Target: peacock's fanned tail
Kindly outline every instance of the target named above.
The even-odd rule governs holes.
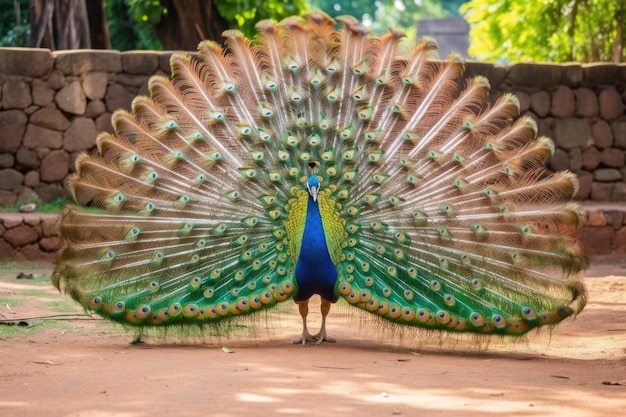
[[[481,77],[471,79],[460,93],[456,87],[464,67],[458,56],[439,61],[435,43],[427,38],[413,48],[396,31],[373,37],[351,17],[339,18],[340,26],[322,13],[258,24],[259,35],[252,42],[237,31],[226,31],[226,48],[209,41],[200,44],[198,57],[172,56],[172,80],[154,76],[150,83],[151,98],[137,97],[130,112],[118,111],[113,118],[115,133],[98,137],[98,153],[79,157],[69,187],[76,203],[64,211],[59,232],[68,244],[53,274],[53,282],[90,310],[110,319],[139,326],[213,322],[263,309],[292,296],[297,286],[293,276],[304,228],[307,177],[314,171],[320,179],[319,205],[329,253],[340,274],[335,290],[351,304],[398,323],[437,329],[483,333],[521,334],[536,326],[554,324],[581,311],[586,301],[585,287],[574,275],[587,265],[587,256],[579,238],[581,222],[577,207],[569,202],[577,187],[576,177],[566,171],[546,177],[543,166],[553,151],[552,141],[539,136],[533,119],[518,116],[519,104],[513,95],[503,95],[493,106],[488,104],[489,81]]]

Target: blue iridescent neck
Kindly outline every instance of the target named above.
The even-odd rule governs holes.
[[[306,183],[309,194],[303,239],[300,254],[296,264],[295,277],[298,287],[298,293],[295,298],[299,300],[307,299],[315,293],[330,301],[335,301],[338,297],[333,293],[337,276],[337,270],[330,256],[327,245],[317,198],[320,186],[320,181],[315,175],[311,175]]]

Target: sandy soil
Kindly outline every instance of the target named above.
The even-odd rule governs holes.
[[[292,304],[244,326],[227,337],[147,338],[143,345],[130,345],[133,334],[109,323],[70,316],[62,320],[27,320],[28,326],[0,326],[0,416],[142,417],[147,416],[342,416],[347,415],[378,416],[618,416],[626,410],[626,260],[622,258],[595,260],[585,279],[590,292],[590,304],[575,320],[569,320],[551,332],[533,333],[520,342],[498,339],[476,343],[462,338],[384,329],[379,323],[343,306],[330,311],[329,332],[338,343],[306,347],[290,344],[300,330],[299,316]],[[49,285],[50,266],[9,265],[0,270],[0,319],[9,320],[59,313],[73,314],[82,312]],[[35,279],[16,279],[18,272],[34,273]],[[318,326],[320,315],[312,313],[312,330]]]

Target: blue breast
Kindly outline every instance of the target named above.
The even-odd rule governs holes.
[[[337,269],[331,260],[326,242],[320,213],[318,205],[311,197],[309,197],[307,209],[307,213],[300,255],[297,261],[295,272],[295,277],[298,287],[296,296],[294,297],[296,301],[301,301],[309,298],[314,294],[318,294],[328,301],[335,302],[338,298],[334,290],[337,277]]]

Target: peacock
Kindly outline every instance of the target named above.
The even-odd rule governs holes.
[[[332,19],[320,11],[259,24],[253,40],[234,30],[225,31],[225,46],[204,40],[195,55],[176,54],[171,57],[172,77],[152,76],[149,97],[136,97],[131,112],[120,110],[111,117],[115,132],[98,135],[96,152],[80,156],[67,186],[75,202],[64,209],[58,230],[66,245],[53,271],[52,282],[92,313],[138,329],[202,326],[261,311],[290,298],[297,304],[304,328],[294,343],[309,344],[335,341],[326,333],[326,319],[332,304],[340,300],[392,322],[418,328],[480,334],[521,335],[538,326],[552,326],[580,312],[586,304],[586,291],[578,273],[588,265],[588,256],[580,237],[582,218],[571,198],[577,190],[576,176],[569,172],[548,173],[544,165],[555,149],[550,139],[539,136],[533,118],[520,115],[517,97],[506,93],[490,104],[488,79],[480,76],[464,81],[464,62],[458,54],[440,60],[434,39],[425,38],[413,44],[398,30],[376,35],[349,16]],[[321,296],[321,330],[313,336],[307,328],[308,300],[315,295]]]

